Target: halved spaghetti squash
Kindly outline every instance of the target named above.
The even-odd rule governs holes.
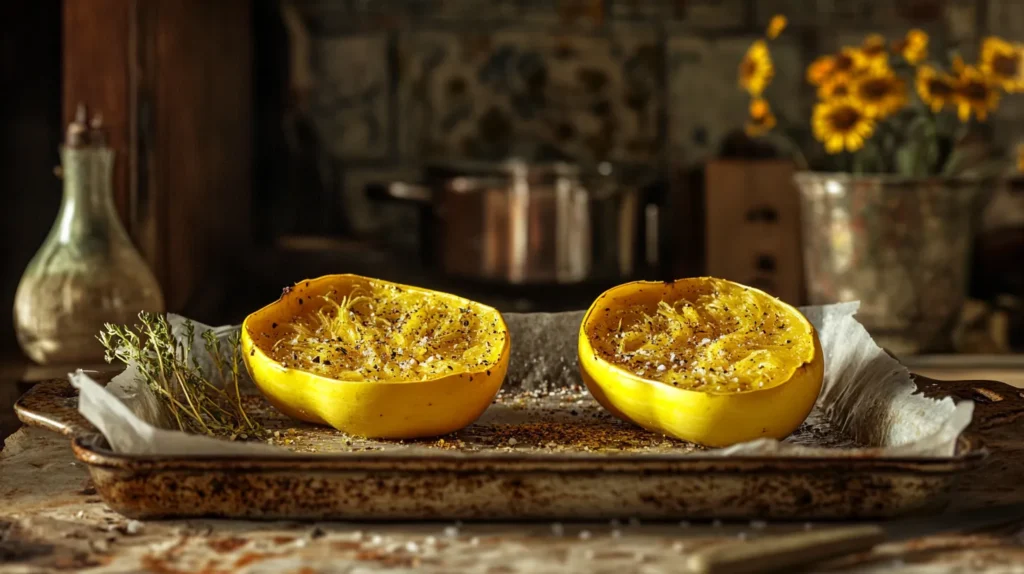
[[[707,446],[721,447],[761,437],[782,438],[793,432],[809,414],[822,387],[824,362],[816,330],[798,310],[756,289],[716,278],[693,278],[669,282],[635,282],[615,287],[598,297],[586,314],[579,334],[579,359],[583,378],[594,397],[608,410],[643,427]]]
[[[510,348],[508,329],[497,310],[453,295],[352,275],[332,275],[298,283],[277,301],[248,316],[242,326],[242,345],[246,365],[255,383],[274,406],[296,419],[329,425],[350,434],[378,438],[410,438],[446,434],[466,426],[480,416],[497,394],[507,370]]]

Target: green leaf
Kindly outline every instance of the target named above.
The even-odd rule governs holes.
[[[917,160],[918,154],[916,146],[913,142],[909,142],[897,149],[895,156],[895,168],[897,174],[908,177],[912,176],[916,169],[915,164]]]
[[[854,173],[864,174],[867,173],[884,173],[884,163],[879,144],[874,139],[870,139],[865,142],[865,146],[854,155]]]
[[[895,172],[906,177],[922,177],[936,172],[940,154],[940,150],[936,126],[930,114],[918,114],[909,123],[904,131],[905,141],[895,151]]]

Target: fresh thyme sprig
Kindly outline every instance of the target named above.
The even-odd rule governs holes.
[[[266,431],[248,416],[243,407],[239,383],[242,366],[241,350],[238,335],[232,335],[223,340],[217,338],[211,330],[203,333],[204,348],[212,359],[213,369],[204,369],[193,351],[194,323],[186,320],[183,325],[183,336],[176,340],[164,315],[141,312],[139,316],[140,323],[133,328],[108,323],[98,337],[106,349],[105,358],[107,362],[136,363],[140,377],[156,395],[171,414],[180,431],[237,439],[260,438]]]

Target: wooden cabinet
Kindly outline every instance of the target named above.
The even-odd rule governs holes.
[[[171,312],[191,309],[216,296],[224,274],[218,272],[230,249],[248,241],[253,149],[253,62],[252,3],[248,0],[65,0],[62,7],[63,115],[66,123],[80,102],[103,114],[117,157],[114,186],[118,209],[132,237],[158,276]]]

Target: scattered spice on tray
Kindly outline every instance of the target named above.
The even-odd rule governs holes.
[[[496,425],[488,427],[485,432],[498,445],[506,444],[512,446],[542,448],[557,450],[635,450],[639,449],[671,446],[679,443],[661,435],[625,426],[599,425],[582,425],[571,422],[535,422],[513,425]]]

